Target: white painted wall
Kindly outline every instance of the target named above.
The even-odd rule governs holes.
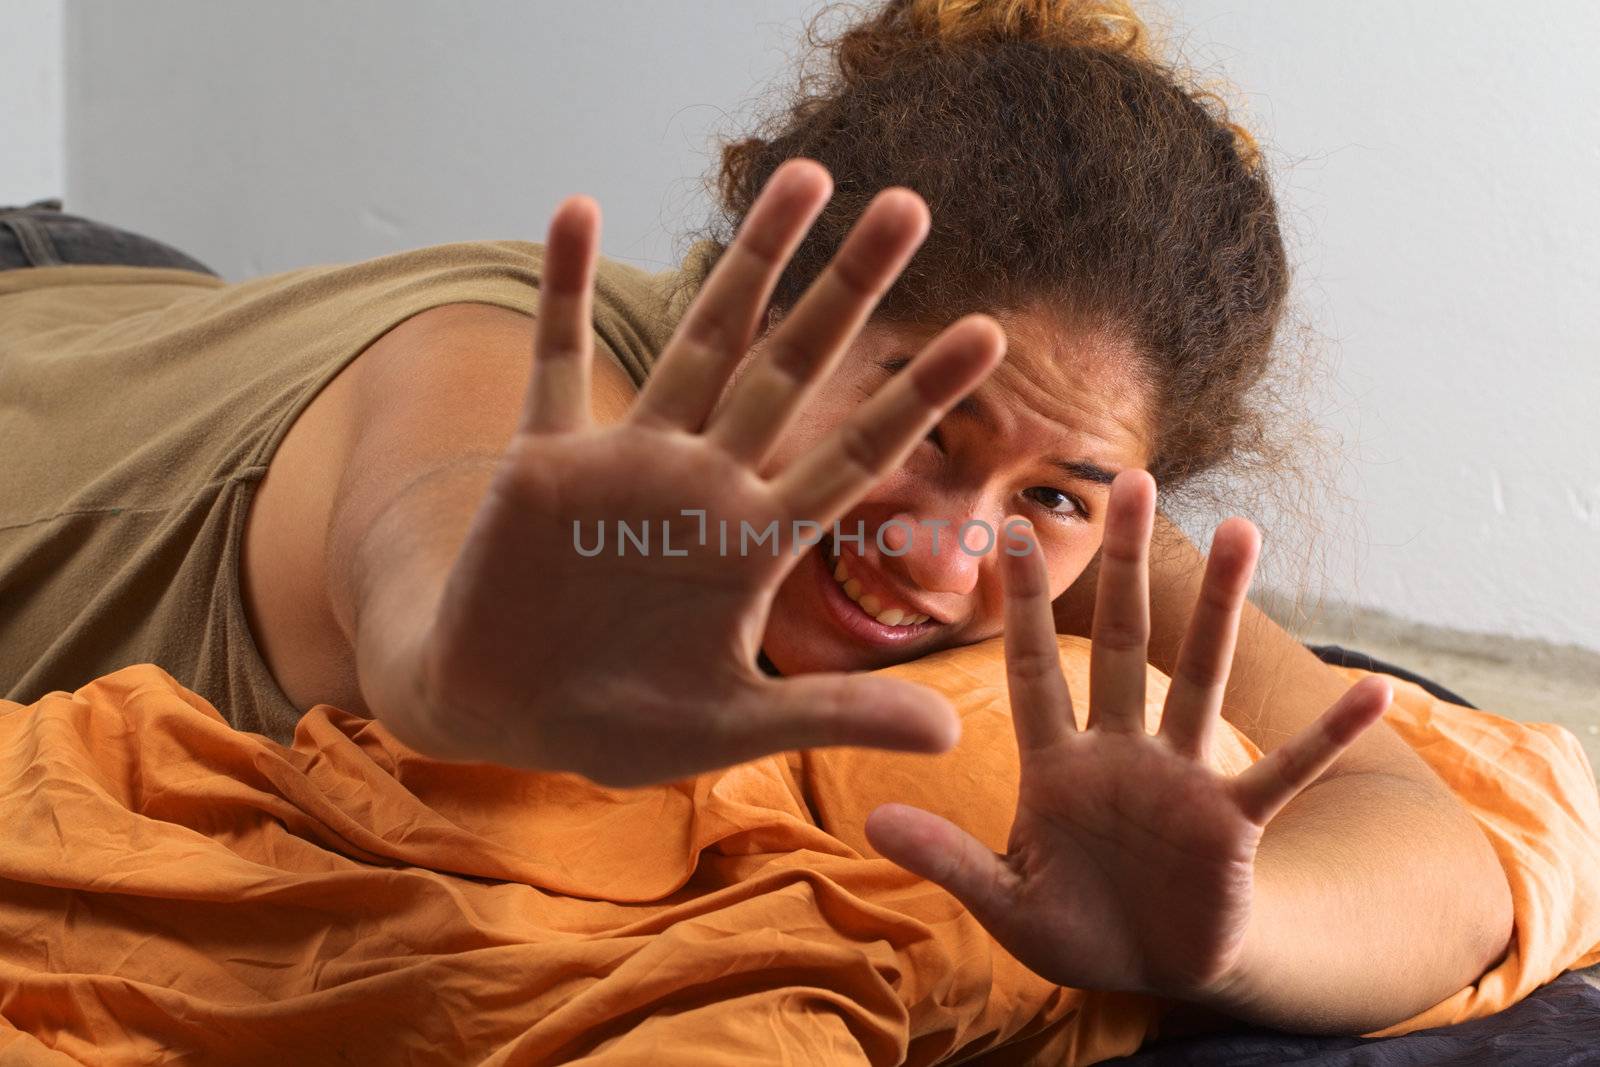
[[[1485,0],[1410,0],[1406,3],[1284,3],[1279,0],[1184,0],[1176,6],[1179,40],[1198,68],[1221,73],[1246,91],[1242,101],[1273,146],[1300,264],[1300,298],[1328,340],[1339,382],[1329,417],[1347,437],[1344,489],[1360,508],[1330,567],[1333,595],[1438,626],[1540,638],[1600,650],[1600,62],[1600,6],[1584,0],[1553,0],[1536,10]]]
[[[1600,6],[1585,0],[1550,0],[1537,13],[1488,0],[1421,0],[1385,5],[1241,0],[1172,0],[1187,53],[1239,83],[1279,165],[1300,266],[1300,299],[1332,344],[1338,382],[1327,418],[1349,437],[1344,487],[1357,509],[1326,520],[1339,537],[1329,570],[1333,595],[1434,624],[1600,647],[1600,137]],[[551,207],[570,190],[594,193],[607,211],[606,252],[644,262],[668,263],[681,233],[704,219],[708,137],[782,66],[810,0],[649,0],[434,3],[423,0],[276,0],[272,5],[186,0],[67,0],[68,206],[181,245],[231,277],[463,238],[540,238]]]
[[[0,11],[0,207],[61,196],[64,165],[63,115],[63,0],[6,0]]]
[[[666,264],[684,219],[704,217],[701,177],[709,168],[708,130],[782,67],[809,0],[476,0],[458,5],[421,0],[275,0],[267,4],[207,0],[68,0],[70,175],[76,208],[174,243],[233,279],[316,262],[358,259],[425,244],[488,238],[542,240],[550,213],[563,196],[581,190],[597,197],[605,213],[607,254]]]

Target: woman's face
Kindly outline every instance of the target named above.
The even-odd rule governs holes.
[[[997,313],[1008,339],[1007,357],[993,375],[914,449],[906,461],[839,520],[839,541],[830,529],[787,577],[776,596],[762,648],[783,674],[877,668],[993,636],[1002,630],[1003,600],[998,554],[1008,545],[1003,524],[1009,515],[1031,520],[1047,566],[1052,596],[1059,595],[1080,575],[1100,545],[1110,478],[1123,469],[1148,465],[1151,436],[1145,395],[1131,347],[1105,331],[1067,329],[1045,312]],[[809,401],[783,436],[766,469],[779,470],[817,444],[938,332],[907,324],[873,322],[860,334],[838,368]],[[956,540],[965,523],[964,546]]]

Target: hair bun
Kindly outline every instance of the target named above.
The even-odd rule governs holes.
[[[1163,69],[1176,81],[1189,81],[1191,94],[1228,131],[1242,165],[1253,173],[1263,164],[1259,143],[1246,127],[1230,119],[1222,91],[1201,86],[1159,56],[1149,28],[1129,0],[888,0],[872,7],[871,16],[846,27],[828,49],[837,73],[847,85],[872,81],[897,59],[928,46],[947,43],[974,44],[1014,41],[1099,50]],[[812,43],[825,43],[813,26]]]
[[[1088,47],[1148,59],[1150,48],[1148,28],[1127,0],[891,0],[875,20],[880,31],[902,30],[916,36],[954,42],[993,40],[1020,40],[1060,46]]]

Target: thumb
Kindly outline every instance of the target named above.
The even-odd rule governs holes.
[[[1018,878],[1005,862],[976,838],[944,818],[908,805],[889,803],[876,808],[867,819],[866,832],[870,844],[885,857],[909,871],[935,883],[951,893],[990,931],[996,933],[1012,910]]]
[[[960,737],[960,723],[949,702],[929,688],[903,681],[867,674],[835,673],[806,675],[775,681],[763,680],[727,723],[733,746],[754,755],[805,748],[847,745],[923,753],[946,752]]]

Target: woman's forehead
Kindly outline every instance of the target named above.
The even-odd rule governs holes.
[[[1145,389],[1131,369],[1102,361],[1076,360],[1065,366],[1058,360],[1035,368],[1027,355],[1013,363],[1008,360],[972,395],[979,411],[994,411],[997,439],[1012,445],[1026,443],[1031,449],[1054,453],[1071,452],[1115,469],[1148,466],[1154,446],[1143,397]]]
[[[1075,324],[1049,312],[1009,310],[994,313],[1007,335],[1007,355],[998,368],[963,407],[963,413],[987,420],[1000,437],[1043,436],[1110,450],[1120,466],[1147,464],[1153,448],[1154,433],[1148,377],[1131,339],[1102,323]],[[881,326],[880,339],[909,354],[937,334],[936,328]]]

